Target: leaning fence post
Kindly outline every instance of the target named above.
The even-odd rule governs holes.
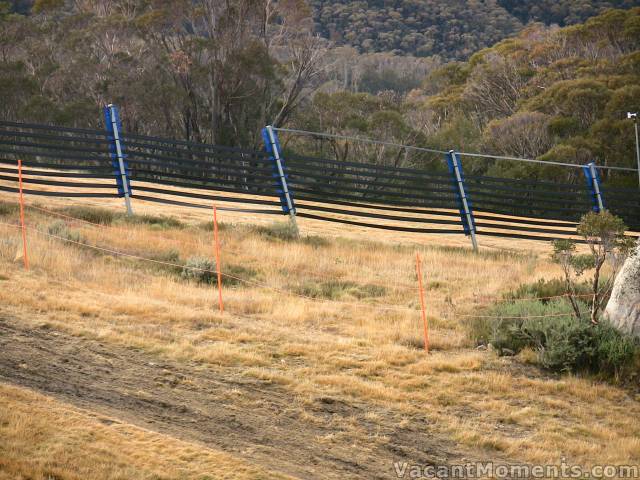
[[[597,213],[601,212],[605,209],[601,186],[601,178],[594,162],[592,162],[582,167],[586,179],[590,197],[594,205],[592,210]]]
[[[19,191],[19,197],[20,219],[21,229],[23,248],[23,258],[24,266],[25,270],[29,270],[29,264],[27,247],[26,228],[24,210],[23,180],[22,160],[20,158],[18,161]]]
[[[461,219],[465,234],[471,237],[473,250],[477,252],[478,248],[476,236],[476,228],[470,201],[466,194],[463,177],[462,167],[457,154],[454,150],[450,150],[446,157],[449,170],[452,175],[454,191],[459,208]]]
[[[296,209],[292,194],[289,190],[285,173],[279,140],[276,132],[271,125],[264,127],[262,132],[266,150],[269,154],[274,166],[274,175],[278,180],[278,192],[280,195],[281,204],[283,212],[289,215],[296,232],[298,231],[296,216]]]
[[[105,121],[108,134],[112,164],[114,168],[119,196],[124,197],[128,216],[133,214],[131,203],[131,190],[130,181],[127,175],[128,166],[126,163],[123,145],[121,138],[121,123],[117,106],[110,104],[104,107]]]

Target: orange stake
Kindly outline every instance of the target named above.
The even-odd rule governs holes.
[[[422,280],[421,261],[420,257],[418,252],[416,252],[416,268],[418,280],[421,306],[422,317],[424,329],[424,347],[426,352],[429,353],[429,341],[428,324],[426,314],[425,302],[423,284]]]
[[[22,160],[18,160],[19,193],[20,213],[20,218],[22,234],[23,250],[23,256],[24,266],[26,270],[29,270],[29,262],[27,252],[26,228],[24,216],[23,184],[22,173]]]
[[[218,290],[218,297],[219,309],[222,314],[224,310],[222,292],[222,280],[221,267],[220,256],[219,239],[218,230],[217,213],[217,209],[215,205],[213,206],[214,218],[214,237],[215,245],[216,267]]]

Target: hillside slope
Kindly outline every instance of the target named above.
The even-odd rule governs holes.
[[[353,2],[345,0],[309,0],[314,9],[314,19],[319,33],[337,43],[355,46],[362,52],[390,52],[420,56],[438,55],[447,60],[468,58],[473,52],[490,45],[519,31],[529,22],[542,22],[547,25],[556,24],[563,26],[582,22],[608,8],[629,8],[640,5],[637,0],[599,0],[578,2],[569,0],[556,1],[544,0],[527,1],[503,0],[482,2],[457,0],[398,0],[392,1],[370,0]]]
[[[14,261],[20,240],[15,203],[0,204],[0,221],[0,478],[125,479],[278,478],[278,474],[306,478],[394,478],[393,462],[444,465],[474,462],[557,464],[561,451],[573,465],[626,464],[640,457],[640,406],[631,391],[578,376],[559,376],[536,368],[534,351],[512,359],[475,347],[468,335],[468,318],[520,283],[559,275],[546,255],[485,250],[474,256],[462,248],[399,244],[394,234],[387,234],[385,243],[324,237],[281,238],[282,226],[256,227],[248,215],[238,224],[227,223],[228,213],[222,212],[222,268],[245,282],[224,279],[225,313],[218,313],[215,285],[186,277],[173,266],[192,258],[212,258],[211,213],[202,211],[189,223],[177,219],[148,215],[161,210],[136,201],[136,211],[147,215],[125,218],[116,211],[68,205],[57,210],[35,210],[30,198],[27,210],[31,271]],[[424,353],[414,263],[417,250],[424,258],[431,354]],[[584,428],[596,418],[598,429]]]

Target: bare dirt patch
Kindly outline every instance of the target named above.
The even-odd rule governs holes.
[[[284,387],[242,375],[241,368],[216,368],[195,363],[175,363],[138,350],[120,347],[66,334],[43,327],[32,328],[14,319],[0,318],[0,380],[29,388],[95,412],[105,425],[126,422],[225,451],[276,471],[304,478],[392,478],[394,461],[440,465],[480,460],[476,454],[463,451],[452,442],[431,432],[426,418],[409,418],[394,411],[344,398],[320,397],[312,402],[299,402]]]

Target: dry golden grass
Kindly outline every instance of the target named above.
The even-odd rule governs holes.
[[[184,479],[190,478],[207,479],[246,479],[289,478],[255,467],[247,466],[243,460],[199,445],[183,442],[167,436],[125,424],[103,416],[96,416],[87,412],[24,389],[0,384],[0,479],[5,480],[78,480],[127,479],[150,480],[163,478]]]
[[[291,242],[270,239],[245,226],[228,226],[222,230],[223,269],[238,265],[256,271],[253,281],[275,287],[278,291],[245,284],[224,289],[226,314],[217,313],[215,288],[186,282],[174,274],[150,264],[90,250],[29,232],[29,248],[32,270],[25,273],[15,255],[20,248],[18,230],[0,226],[0,299],[2,310],[31,322],[122,345],[135,346],[176,360],[196,360],[241,370],[246,375],[281,383],[303,402],[326,394],[392,407],[411,418],[425,417],[441,432],[486,456],[498,451],[524,461],[557,463],[561,456],[580,465],[640,462],[640,403],[620,388],[575,377],[550,378],[514,361],[471,349],[461,316],[488,304],[518,284],[559,275],[558,269],[547,260],[548,245],[538,244],[535,253],[519,254],[491,249],[474,256],[468,249],[401,243],[391,234],[362,232],[377,241],[339,238]],[[143,225],[102,228],[72,224],[87,242],[147,257],[164,258],[173,249],[184,259],[197,254],[212,257],[212,233],[196,226],[161,230]],[[306,285],[333,281],[348,282],[365,292],[361,299],[341,289],[337,301],[313,301],[281,292],[304,291]],[[423,257],[432,352],[428,357],[423,350],[414,261],[416,249]],[[55,219],[28,209],[29,225],[45,230]],[[208,218],[191,213],[180,217],[191,224]],[[385,288],[381,296],[365,297],[376,290],[369,285]]]

